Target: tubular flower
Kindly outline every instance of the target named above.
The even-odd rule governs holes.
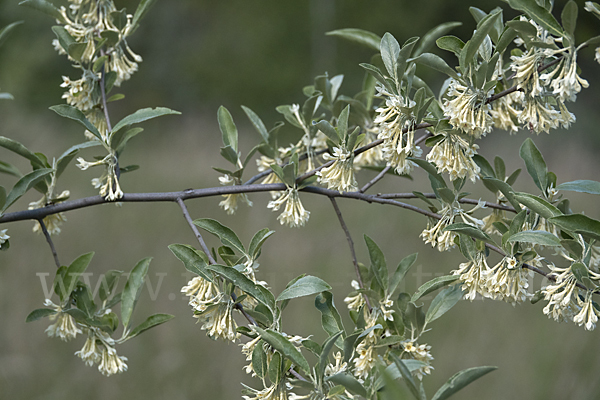
[[[322,156],[326,160],[334,160],[333,164],[316,172],[319,183],[327,185],[328,189],[338,190],[340,193],[356,191],[358,189],[356,180],[354,176],[353,160],[354,158],[353,153],[342,147],[333,147],[333,157],[326,153]]]
[[[93,330],[89,330],[88,337],[85,342],[83,348],[79,351],[75,352],[75,355],[79,357],[84,361],[87,366],[92,366],[96,363],[99,363],[102,359],[102,349],[98,346],[97,341],[96,335],[94,334]]]
[[[514,306],[518,303],[523,302],[532,296],[527,291],[529,284],[528,279],[533,276],[533,272],[521,267],[515,258],[506,256],[499,263],[490,270],[487,271],[487,285],[488,292],[491,298],[505,301],[510,303]]]
[[[562,102],[569,101],[573,102],[576,101],[576,95],[580,92],[582,87],[585,88],[589,87],[588,82],[577,74],[577,51],[573,49],[569,48],[556,51],[554,54],[567,51],[561,59],[558,66],[551,71],[541,75],[540,79],[553,88],[553,94],[557,96]]]
[[[533,47],[527,52],[520,56],[511,56],[512,63],[511,68],[515,73],[515,78],[517,82],[517,88],[524,90],[529,96],[538,96],[544,93],[543,83],[541,82],[538,70],[544,57],[544,53],[540,50],[534,47]]]
[[[541,290],[545,300],[550,301],[543,310],[544,314],[558,322],[571,320],[577,307],[575,300],[578,296],[579,292],[577,285],[577,280],[571,271],[571,267],[560,269],[561,268],[552,268],[554,273],[561,272],[556,277],[556,283],[547,286]]]
[[[380,164],[384,160],[382,151],[380,146],[376,146],[366,151],[361,153],[354,158],[354,167],[357,169],[367,166],[375,166]],[[367,129],[365,133],[365,137],[362,142],[367,144],[372,142],[377,139],[377,134],[371,129]]]
[[[127,358],[123,356],[119,356],[114,348],[109,346],[105,346],[102,352],[101,360],[98,369],[102,374],[106,376],[110,376],[117,373],[121,373],[127,371],[128,367],[125,361],[127,361]]]
[[[500,234],[500,231],[492,224],[495,222],[502,222],[505,217],[505,210],[493,209],[492,213],[482,219],[484,225],[482,228],[483,231],[488,234]]]
[[[485,102],[489,94],[471,87],[465,86],[452,78],[448,91],[449,99],[446,99],[443,104],[444,114],[449,117],[449,122],[457,129],[459,129],[477,139],[485,135],[491,131],[493,127],[491,113],[490,115],[491,106]]]
[[[71,105],[84,112],[92,109],[100,100],[99,95],[95,90],[96,83],[100,80],[99,76],[85,72],[81,79],[73,81],[69,77],[63,76],[63,82],[60,86],[68,89],[61,97],[66,100],[67,104]]]
[[[359,344],[356,348],[356,355],[359,355],[353,359],[354,367],[353,375],[360,379],[365,379],[377,362],[377,353],[374,346],[377,340],[371,331]]]
[[[354,296],[349,296],[344,299],[345,304],[346,303],[349,310],[357,311],[358,312],[365,303],[364,296],[360,293],[357,292]],[[351,285],[356,292],[360,289],[359,283],[356,280],[352,280]]]
[[[222,301],[215,305],[209,307],[202,313],[193,316],[200,319],[204,322],[201,328],[202,330],[206,330],[208,336],[214,339],[219,339],[228,340],[233,342],[239,338],[240,334],[236,332],[237,325],[232,315],[233,302],[223,298]]]
[[[496,128],[507,131],[511,134],[515,133],[519,130],[517,123],[520,112],[520,110],[514,107],[519,104],[523,94],[517,91],[493,101],[490,113],[492,117],[493,123]]]
[[[221,294],[216,285],[209,281],[199,276],[197,276],[190,280],[187,286],[182,287],[181,292],[191,299],[188,304],[196,311],[203,312],[211,305],[219,301]]]
[[[274,164],[281,164],[283,160],[279,159],[273,159],[263,155],[258,159],[256,160],[258,169],[259,172],[263,172],[269,170],[271,170],[270,166]],[[264,184],[268,184],[283,183],[276,174],[271,172],[261,183]],[[273,200],[277,198],[281,195],[281,191],[271,191],[270,194]]]
[[[256,374],[253,368],[252,363],[252,355],[255,348],[258,343],[262,338],[258,335],[257,337],[246,343],[242,345],[242,353],[246,356],[246,360],[251,362],[243,368],[246,373],[254,377]]]
[[[277,199],[269,202],[267,207],[277,212],[281,206],[285,202],[285,209],[278,217],[278,219],[282,225],[285,224],[291,227],[300,227],[305,225],[309,218],[310,212],[305,209],[304,208],[300,200],[297,188],[292,188],[288,187],[286,191]]]
[[[578,295],[576,299],[579,307],[580,307],[580,311],[573,317],[573,322],[580,326],[584,325],[586,330],[590,331],[595,329],[598,318],[600,311],[594,306],[592,298],[593,291],[587,291],[585,295],[583,301]]]
[[[449,225],[453,224],[456,217],[460,216],[463,222],[480,228],[484,226],[482,221],[471,216],[469,214],[480,208],[484,207],[484,203],[481,203],[466,213],[455,201],[454,205],[445,204],[440,213],[441,217],[438,221],[430,219],[427,227],[420,235],[424,240],[426,244],[431,243],[433,248],[437,246],[439,251],[445,251],[455,247],[454,240],[457,234],[452,231],[444,231],[444,228]]]
[[[484,252],[478,252],[473,260],[460,264],[457,270],[452,271],[452,275],[458,275],[459,279],[462,284],[462,289],[464,293],[464,299],[473,301],[478,293],[484,297],[491,297],[487,287],[489,287],[488,278],[489,267]]]
[[[451,180],[468,177],[474,183],[479,176],[480,168],[471,158],[477,153],[478,146],[475,144],[470,144],[458,135],[449,132],[441,134],[444,137],[435,144],[427,156],[427,161],[434,163],[439,171],[448,173]]]
[[[256,390],[244,385],[247,389],[247,390],[253,397],[247,396],[245,395],[241,397],[245,400],[287,400],[293,398],[300,398],[302,397],[297,397],[292,393],[288,393],[285,382],[283,381],[278,384],[274,384],[262,390]]]
[[[550,129],[555,129],[559,126],[561,118],[561,113],[557,111],[549,104],[547,100],[541,97],[534,97],[529,95],[524,97],[523,109],[518,118],[519,122],[526,125],[530,130],[538,134],[541,132],[549,133]]]
[[[50,306],[54,308],[57,313],[49,317],[51,321],[57,320],[56,322],[47,327],[46,332],[49,337],[57,337],[64,341],[69,341],[75,338],[77,334],[81,334],[82,332],[75,320],[71,315],[64,312],[62,307],[53,303],[50,299],[46,299],[44,303],[45,306]]]
[[[220,202],[218,206],[222,207],[230,216],[236,212],[238,205],[238,200],[240,199],[244,202],[251,207],[253,204],[249,199],[245,193],[235,193],[231,194],[222,195],[225,199]],[[230,175],[225,175],[219,178],[220,185],[229,185],[233,184],[234,186],[240,184],[239,179],[231,177]]]
[[[7,229],[2,229],[4,230],[0,230],[0,249],[2,246],[2,244],[7,242],[10,237],[6,232],[7,232]]]
[[[415,122],[413,114],[406,114],[405,109],[415,106],[414,102],[410,101],[406,102],[402,96],[391,94],[384,88],[378,85],[378,95],[386,97],[385,107],[381,107],[375,110],[378,114],[374,120],[379,129],[378,139],[382,139],[383,143],[381,149],[382,155],[388,166],[393,167],[398,174],[408,174],[415,165],[406,157],[414,156],[418,157],[422,154],[422,150],[417,146],[414,145],[414,128]]]
[[[422,380],[424,375],[429,375],[434,368],[430,364],[433,359],[434,359],[430,353],[431,345],[423,344],[415,346],[414,341],[408,341],[403,343],[402,344],[405,353],[415,360],[423,362],[425,365],[420,368],[413,371],[413,374],[416,375],[419,380]]]

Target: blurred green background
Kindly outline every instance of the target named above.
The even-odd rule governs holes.
[[[452,33],[466,40],[475,26],[468,11],[469,2],[430,0],[414,3],[406,1],[265,0],[245,1],[159,0],[130,41],[131,48],[145,58],[138,73],[120,88],[127,98],[109,107],[114,121],[142,107],[166,106],[183,112],[144,124],[145,132],[132,141],[123,163],[141,165],[141,170],[123,176],[122,186],[126,192],[170,191],[219,185],[211,166],[227,166],[217,154],[221,136],[216,123],[216,110],[221,103],[230,109],[240,131],[240,148],[246,153],[258,139],[239,106],[244,104],[258,113],[269,127],[282,118],[273,110],[277,105],[303,102],[302,87],[311,84],[315,74],[346,75],[342,92],[351,95],[359,89],[363,73],[357,63],[369,61],[371,51],[324,35],[329,30],[352,27],[396,35],[400,42],[449,20],[465,22]],[[44,302],[43,282],[50,283],[56,269],[44,238],[31,233],[31,221],[4,225],[11,237],[11,251],[0,253],[0,399],[126,398],[131,399],[240,399],[241,382],[258,388],[261,383],[246,376],[241,369],[245,362],[238,345],[210,341],[200,329],[179,289],[191,278],[167,248],[170,243],[196,243],[176,204],[141,204],[107,205],[69,212],[62,234],[54,239],[63,265],[69,263],[82,253],[97,251],[90,267],[92,284],[108,269],[130,270],[142,257],[153,257],[147,285],[134,315],[134,324],[152,313],[173,313],[177,318],[117,348],[120,354],[129,357],[129,372],[107,379],[72,355],[84,344],[81,339],[66,343],[45,336],[46,320],[25,325],[25,316]],[[427,392],[432,394],[449,376],[462,369],[482,365],[496,365],[500,368],[458,394],[456,399],[596,399],[600,390],[597,372],[600,367],[598,332],[588,332],[572,324],[557,324],[542,315],[543,304],[514,306],[490,301],[460,302],[453,311],[435,323],[422,339],[432,346],[434,374],[424,379]],[[25,21],[0,50],[0,90],[14,94],[16,100],[0,102],[0,135],[11,137],[52,158],[82,139],[81,128],[48,110],[49,106],[62,103],[61,74],[77,78],[76,71],[52,49],[51,19],[19,5],[17,1],[0,0],[0,27],[17,20]],[[304,272],[318,276],[332,284],[338,307],[344,315],[343,299],[350,289],[353,271],[347,244],[328,199],[303,194],[303,202],[312,215],[304,230],[280,227],[275,214],[266,209],[268,194],[255,194],[253,208],[241,207],[235,216],[227,216],[218,206],[218,198],[193,200],[187,203],[193,218],[212,217],[233,228],[246,244],[257,230],[267,227],[278,231],[263,248],[259,278],[267,281],[278,294],[289,280]],[[405,290],[412,291],[426,281],[456,268],[463,259],[457,251],[441,254],[424,245],[418,236],[427,219],[399,209],[348,201],[339,202],[355,241],[360,261],[368,262],[362,235],[366,233],[382,247],[392,268],[406,255],[419,250],[419,261],[406,278]],[[533,138],[560,182],[581,179],[598,180],[600,143],[598,105],[599,68],[589,48],[579,57],[582,74],[591,84],[571,107],[578,121],[571,129]],[[318,313],[309,298],[292,301],[283,322],[285,332],[325,340]],[[491,160],[497,154],[504,158],[510,171],[524,167],[517,150],[529,132],[512,136],[495,131],[480,142],[480,153]],[[88,182],[100,171],[81,172],[72,164],[63,176],[58,190],[70,189],[73,199],[97,194]],[[417,171],[414,181],[390,178],[372,190],[384,192],[430,191],[427,177]],[[573,209],[600,219],[597,197],[569,193]],[[577,36],[583,39],[598,34],[598,22],[582,10],[583,2],[578,2],[581,8]],[[475,5],[487,11],[499,5],[506,9],[505,20],[517,15],[498,1],[481,0]],[[28,164],[2,150],[0,157],[27,172]],[[30,192],[11,209],[23,209],[38,196]],[[425,70],[420,74],[438,87],[442,77]],[[531,179],[523,173],[516,188],[531,189]],[[133,13],[138,0],[115,1]],[[468,186],[474,196],[494,200],[475,186]],[[0,185],[12,187],[14,179],[0,175]],[[363,171],[358,182],[365,183],[373,174]],[[208,245],[218,246],[217,240],[207,236]]]

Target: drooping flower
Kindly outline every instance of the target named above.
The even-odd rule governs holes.
[[[61,97],[66,100],[67,104],[71,105],[84,112],[92,109],[95,105],[99,103],[100,99],[95,90],[96,85],[100,78],[99,76],[89,74],[85,72],[81,79],[73,81],[69,77],[63,76],[63,82],[60,86],[68,89]]]
[[[545,56],[542,50],[535,47],[532,47],[525,53],[520,56],[511,56],[512,63],[511,68],[515,73],[515,78],[517,82],[517,87],[531,96],[538,96],[544,93],[543,83],[540,79],[540,75],[538,70]]]
[[[181,292],[190,298],[189,305],[195,310],[199,312],[203,312],[211,305],[219,301],[221,294],[217,286],[213,283],[199,276],[196,276],[190,280],[186,286],[182,287]]]
[[[495,100],[492,104],[492,108],[490,111],[494,126],[499,129],[507,131],[511,134],[513,134],[517,132],[519,128],[517,123],[520,112],[519,105],[522,98],[522,93],[518,92],[514,92]]]
[[[1,248],[3,243],[7,242],[10,237],[6,232],[7,232],[7,229],[2,229],[4,230],[0,230],[0,248]]]
[[[478,252],[473,259],[459,265],[457,270],[452,271],[452,275],[458,275],[459,279],[462,284],[462,289],[464,293],[464,299],[473,301],[478,293],[484,297],[490,297],[488,290],[488,274],[489,268],[484,252]]]
[[[318,171],[316,173],[319,183],[327,185],[328,189],[338,190],[340,193],[356,191],[358,189],[356,180],[354,174],[353,161],[354,157],[352,152],[342,147],[334,147],[332,156],[326,153],[322,156],[326,160],[334,160],[333,164]]]
[[[406,111],[415,105],[414,101],[406,100],[400,95],[396,95],[389,92],[382,86],[377,86],[378,95],[385,98],[385,105],[376,109],[377,114],[374,121],[379,130],[378,138],[383,140],[381,147],[382,155],[388,166],[393,167],[398,174],[407,174],[411,172],[415,164],[406,158],[413,156],[417,157],[422,154],[422,150],[414,144],[414,127],[416,122],[412,113],[408,114]]]
[[[381,164],[384,159],[382,150],[380,146],[375,146],[370,149],[355,156],[353,165],[357,169],[368,166],[376,166]],[[366,144],[373,142],[377,139],[377,135],[373,128],[367,128],[365,132],[365,137],[362,142]]]
[[[239,200],[245,202],[250,208],[253,204],[249,199],[246,193],[234,193],[232,194],[228,194],[222,195],[225,199],[220,202],[219,206],[223,208],[227,213],[231,215],[235,213],[237,209]],[[219,178],[220,185],[229,185],[233,184],[234,186],[240,184],[239,179],[234,178],[229,175],[225,175]]]
[[[53,307],[57,313],[49,316],[50,321],[56,320],[56,322],[47,327],[46,332],[49,337],[57,337],[64,341],[69,341],[75,338],[78,334],[82,334],[82,330],[78,326],[74,318],[69,314],[64,312],[62,307],[53,303],[50,299],[45,299],[44,305]]]
[[[484,226],[482,228],[483,231],[488,234],[500,234],[500,231],[492,224],[495,222],[502,222],[505,217],[505,212],[506,211],[494,208],[492,209],[492,213],[483,218]]]
[[[287,400],[292,397],[293,393],[288,393],[288,391],[285,382],[282,381],[280,384],[274,384],[261,390],[256,390],[244,385],[249,393],[251,393],[252,397],[245,395],[241,397],[245,400]]]
[[[594,330],[596,326],[600,312],[594,305],[592,299],[593,292],[588,290],[585,294],[583,299],[579,296],[576,297],[577,303],[580,308],[579,312],[573,317],[573,322],[580,326],[584,325],[585,329],[589,331]]]
[[[271,171],[271,165],[278,164],[278,165],[282,163],[281,159],[276,160],[263,155],[258,159],[256,160],[258,169],[259,172],[270,171],[271,173],[266,176],[261,183],[264,184],[269,184],[282,183],[282,182],[277,175]],[[277,198],[281,195],[281,191],[271,191],[270,194],[273,200]]]
[[[487,272],[487,291],[491,298],[501,300],[508,302],[514,306],[518,303],[522,303],[532,296],[527,291],[529,284],[529,279],[533,276],[533,272],[521,267],[515,258],[506,256],[495,266]]]
[[[357,292],[354,296],[347,296],[344,300],[349,310],[357,311],[357,313],[360,309],[365,304],[365,300],[362,294]],[[356,280],[352,280],[351,285],[356,292],[360,289],[359,283]]]
[[[484,223],[480,220],[469,215],[480,208],[484,208],[484,203],[480,202],[476,207],[468,211],[464,211],[456,201],[453,205],[445,204],[440,212],[441,218],[437,221],[431,218],[429,219],[427,227],[420,235],[424,240],[426,244],[431,243],[432,247],[437,247],[439,251],[445,251],[455,247],[454,239],[457,235],[452,231],[444,231],[444,228],[454,223],[456,218],[459,217],[464,221],[462,222],[482,228]]]
[[[374,335],[368,334],[359,344],[356,348],[356,355],[353,360],[354,365],[354,369],[353,373],[356,378],[363,379],[367,378],[376,363],[378,358],[376,350],[374,346],[376,342]]]
[[[549,133],[550,129],[555,129],[559,126],[561,118],[561,113],[555,110],[548,102],[547,98],[536,96],[530,96],[528,95],[524,97],[523,105],[523,109],[519,115],[518,119],[520,123],[525,124],[527,128],[536,133],[544,132]]]
[[[589,85],[588,82],[577,74],[577,50],[570,48],[566,48],[554,52],[554,54],[563,53],[559,63],[554,69],[549,72],[544,73],[540,75],[540,79],[553,88],[553,94],[557,96],[562,102],[569,101],[573,102],[576,101],[576,95],[581,91],[582,87],[586,89]]]
[[[74,354],[79,357],[84,361],[86,365],[92,366],[96,363],[99,363],[102,359],[102,349],[98,346],[97,342],[97,338],[93,330],[91,328],[88,332],[88,337],[85,342],[83,348]]]
[[[242,352],[246,357],[246,361],[250,363],[243,368],[246,373],[252,376],[256,376],[252,363],[252,355],[256,346],[262,337],[258,336],[246,343],[242,344]]]
[[[240,337],[240,334],[236,331],[237,325],[232,315],[233,303],[230,299],[225,299],[224,295],[220,302],[215,305],[209,307],[203,313],[194,315],[195,317],[204,322],[200,329],[206,330],[208,336],[214,339],[219,339],[228,340],[234,342]]]
[[[482,90],[465,85],[456,80],[452,79],[447,92],[448,98],[444,101],[443,106],[444,113],[449,119],[450,124],[455,128],[461,130],[476,139],[484,136],[492,130],[493,126],[493,121],[490,112],[491,106],[485,102],[490,95]]]
[[[105,346],[102,351],[101,361],[97,369],[104,375],[109,376],[127,371],[128,367],[125,361],[127,361],[127,358],[123,356],[119,356],[114,348],[109,346]]]
[[[480,168],[471,158],[477,153],[478,146],[475,144],[471,144],[458,135],[450,132],[440,134],[444,137],[434,145],[427,156],[427,161],[434,163],[439,171],[448,173],[451,180],[468,177],[474,183],[479,176]]]
[[[277,199],[269,202],[267,207],[277,212],[281,206],[285,203],[285,209],[277,218],[282,225],[285,224],[291,227],[300,227],[305,225],[309,218],[310,214],[303,206],[300,200],[297,188],[288,187],[286,191]]]
[[[421,362],[425,364],[421,367],[413,371],[413,373],[419,380],[423,379],[424,375],[429,375],[434,368],[430,365],[432,360],[434,359],[430,353],[431,346],[426,344],[417,345],[411,340],[404,342],[402,344],[405,353],[413,359]]]
[[[577,309],[577,304],[575,299],[578,297],[579,289],[577,286],[577,281],[571,270],[571,267],[565,268],[550,267],[556,277],[556,282],[545,287],[540,290],[548,304],[543,308],[543,313],[558,322],[571,320]]]

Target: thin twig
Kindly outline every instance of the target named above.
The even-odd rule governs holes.
[[[184,202],[181,198],[177,198],[176,201],[179,205],[183,212],[183,214],[187,222],[200,244],[203,250],[207,256],[211,264],[216,264],[216,262],[212,256],[197,227],[193,222],[193,221]]]
[[[344,220],[335,198],[329,197],[330,200],[333,206],[341,226],[344,232],[349,245],[352,258],[358,283],[360,288],[364,290],[365,289],[364,284],[362,280],[356,255],[353,241],[350,233]],[[364,294],[363,294],[367,307],[371,310],[372,308],[369,301],[368,297]]]
[[[102,64],[101,71],[100,90],[101,94],[102,106],[107,126],[108,132],[112,132],[112,128],[110,119],[107,106],[107,99],[105,83],[105,74],[106,76],[105,67],[105,63]],[[101,55],[103,56],[105,55],[103,50],[101,50]]]
[[[413,193],[391,193],[389,194],[380,194],[376,196],[382,198],[395,199],[414,199],[420,197]],[[483,202],[485,207],[497,209],[511,212],[516,213],[517,211],[512,207],[490,202]],[[482,201],[475,199],[463,198],[458,200],[459,203],[477,205]],[[423,193],[423,197],[434,199],[438,197],[433,193]]]
[[[57,267],[58,268],[62,267],[61,266],[56,249],[49,233],[45,224],[43,220],[43,218],[41,218],[37,220],[40,225],[40,226],[53,255],[54,260]]]
[[[382,171],[370,181],[362,187],[358,192],[363,193],[383,178],[391,168],[391,165],[386,165],[388,166],[384,167]]]

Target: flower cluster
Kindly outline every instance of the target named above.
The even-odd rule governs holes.
[[[97,328],[91,327],[88,330],[88,337],[82,349],[74,354],[83,360],[88,366],[92,366],[98,362],[98,369],[103,375],[110,376],[117,373],[121,373],[127,371],[128,367],[126,363],[127,359],[126,357],[118,355],[114,347],[115,341],[103,331]]]
[[[415,345],[414,341],[410,340],[402,343],[402,346],[405,354],[409,356],[410,358],[424,363],[424,365],[413,372],[417,377],[418,379],[422,380],[425,375],[429,375],[434,368],[430,365],[432,360],[434,359],[430,353],[431,346],[426,344]]]
[[[6,243],[10,237],[6,232],[7,232],[7,229],[2,229],[4,230],[0,230],[0,249],[2,246],[2,244]]]
[[[251,207],[253,203],[248,198],[247,194],[243,193],[234,193],[232,194],[221,195],[225,198],[219,204],[227,213],[231,215],[235,213],[237,209],[239,200],[244,202]],[[220,185],[238,185],[241,183],[239,179],[231,177],[230,175],[225,175],[219,178]]]
[[[474,183],[479,178],[480,167],[474,162],[472,158],[477,152],[478,146],[470,143],[459,135],[451,132],[446,132],[441,134],[442,138],[434,145],[427,156],[427,160],[435,164],[439,172],[447,172],[451,180],[455,180],[459,178],[468,178]]]
[[[486,101],[490,93],[475,88],[468,84],[452,79],[447,92],[448,97],[443,104],[444,114],[449,117],[450,123],[457,129],[459,129],[476,139],[484,136],[492,130],[493,126],[493,120],[490,112],[492,107]]]
[[[446,251],[455,247],[454,240],[457,234],[452,231],[443,230],[448,226],[456,222],[455,219],[460,216],[463,222],[480,228],[484,225],[482,221],[469,215],[475,211],[484,207],[484,203],[481,202],[472,209],[468,211],[464,211],[456,201],[454,204],[445,204],[440,212],[441,218],[437,221],[430,219],[426,229],[419,235],[424,239],[425,243],[431,243],[432,247],[437,247],[439,251]]]
[[[323,158],[326,160],[334,160],[333,164],[318,171],[316,173],[319,183],[326,184],[329,189],[333,189],[342,192],[349,192],[358,190],[357,183],[354,174],[353,161],[354,157],[352,152],[342,147],[334,147],[332,157],[328,154],[324,154]]]
[[[297,188],[288,187],[286,191],[277,199],[269,202],[267,207],[277,212],[285,202],[285,209],[277,218],[282,225],[287,225],[291,227],[300,227],[305,225],[309,218],[310,214],[303,206],[300,200]]]

